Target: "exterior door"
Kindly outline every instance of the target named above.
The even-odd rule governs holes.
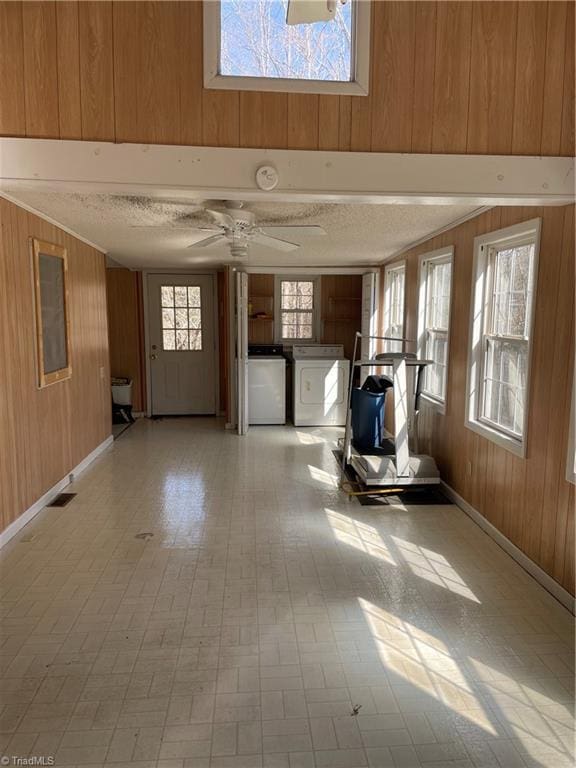
[[[147,277],[148,289],[149,347],[152,415],[216,414],[215,369],[214,278],[209,275],[155,274]]]

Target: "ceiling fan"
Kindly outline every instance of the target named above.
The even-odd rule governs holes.
[[[207,227],[203,226],[197,227],[182,225],[170,226],[169,229],[185,229],[192,234],[198,233],[202,235],[186,248],[203,248],[220,244],[228,244],[232,257],[239,258],[247,257],[249,247],[252,243],[286,252],[298,249],[301,245],[282,238],[293,236],[323,236],[327,233],[322,227],[315,225],[273,225],[262,227],[258,226],[255,214],[250,211],[244,209],[242,203],[228,203],[222,208],[204,208],[205,212],[213,222],[215,226]],[[277,237],[272,234],[268,234],[265,230],[272,231],[284,237]]]

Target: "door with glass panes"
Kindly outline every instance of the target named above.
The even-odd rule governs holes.
[[[215,379],[214,277],[209,275],[155,274],[148,276],[148,303],[150,378],[152,415],[214,414],[216,410]]]

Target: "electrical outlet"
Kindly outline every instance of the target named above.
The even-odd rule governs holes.
[[[105,378],[105,368],[104,366],[100,366],[100,376],[101,380],[104,380]]]

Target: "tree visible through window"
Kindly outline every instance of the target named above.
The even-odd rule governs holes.
[[[424,263],[423,267],[425,271],[425,302],[424,357],[433,360],[432,364],[428,365],[425,370],[424,391],[432,397],[444,402],[446,392],[448,335],[449,329],[452,266],[450,257],[446,258],[441,257]]]
[[[161,286],[161,295],[162,328],[163,338],[163,349],[169,351],[202,351],[201,295],[201,288],[197,286],[178,286]]]
[[[352,80],[352,0],[344,5],[337,3],[334,20],[310,24],[286,25],[287,0],[221,0],[220,37],[220,74],[228,76],[239,76],[347,82]]]
[[[490,249],[488,263],[488,309],[484,336],[483,393],[482,417],[516,436],[522,436],[524,420],[524,405],[527,375],[530,308],[532,297],[534,242],[520,246]]]
[[[384,323],[384,336],[401,339],[404,334],[404,305],[405,283],[405,266],[402,264],[398,266],[389,268],[385,270]],[[384,350],[390,352],[398,352],[402,351],[403,345],[401,341],[395,342],[389,340],[384,342]]]
[[[281,333],[282,339],[301,339],[312,340],[314,336],[313,328],[314,324],[314,282],[299,280],[281,280],[280,310],[281,314]]]

